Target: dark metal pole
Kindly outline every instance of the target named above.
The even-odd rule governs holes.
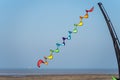
[[[116,55],[118,66],[118,73],[119,79],[116,80],[120,80],[120,43],[114,28],[111,21],[110,20],[110,19],[106,11],[101,2],[98,3],[98,4],[101,11],[104,17],[108,27],[110,34],[112,38],[113,43]]]

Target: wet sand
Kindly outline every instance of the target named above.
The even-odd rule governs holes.
[[[38,75],[24,76],[0,76],[0,80],[112,80],[112,76],[114,76],[111,74],[81,74],[79,75]],[[113,75],[115,76],[117,76],[117,75]]]

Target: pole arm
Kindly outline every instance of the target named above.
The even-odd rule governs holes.
[[[120,43],[114,28],[112,23],[104,7],[100,1],[98,4],[101,11],[107,24],[109,30],[113,43],[114,48],[116,55],[118,66],[118,71],[119,79],[116,80],[120,80]]]

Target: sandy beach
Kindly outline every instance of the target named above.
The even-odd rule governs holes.
[[[38,75],[24,76],[16,76],[18,77],[14,76],[0,76],[0,80],[112,80],[112,76],[114,76],[110,74],[82,74],[78,75]],[[117,76],[117,75],[113,75],[115,76]]]

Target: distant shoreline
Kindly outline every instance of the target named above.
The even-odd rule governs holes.
[[[106,74],[117,74],[118,73],[117,70],[111,70],[113,69],[109,70],[101,70],[103,69],[98,70],[92,69],[88,70],[80,69],[19,69],[21,70],[17,69],[11,70],[13,69],[9,70],[0,70],[0,76],[23,76],[36,75],[34,76],[39,75],[77,75],[86,74],[84,75],[89,74],[98,74],[99,75],[104,74],[108,75]]]
[[[87,75],[91,76],[89,75],[94,76],[92,75],[97,76],[112,76],[110,77],[114,76],[118,76],[118,74],[45,74],[41,75],[0,75],[0,77],[25,77],[38,76],[43,76],[41,77],[46,76],[89,76]]]
[[[0,76],[0,80],[111,80],[112,78],[112,76],[117,76],[117,74],[72,74],[68,75],[70,74],[64,74],[66,75],[63,74],[61,75],[35,75],[21,76]]]

